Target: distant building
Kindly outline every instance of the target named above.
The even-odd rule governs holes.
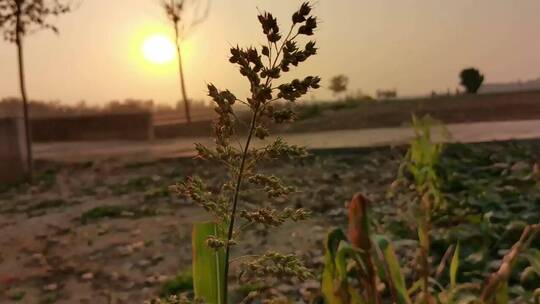
[[[394,90],[377,90],[376,93],[377,99],[393,99],[397,98],[397,92],[394,88]]]

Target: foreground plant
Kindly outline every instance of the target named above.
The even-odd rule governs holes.
[[[338,228],[328,234],[325,246],[325,267],[322,280],[322,292],[327,304],[362,303],[396,303],[400,304],[417,303],[427,304],[436,303],[450,304],[454,303],[487,304],[522,303],[524,302],[511,302],[509,288],[510,275],[519,261],[531,264],[528,270],[540,276],[540,252],[530,246],[540,233],[540,224],[533,224],[525,226],[519,239],[507,252],[499,263],[498,270],[488,276],[483,284],[475,281],[460,282],[458,276],[462,259],[461,247],[459,243],[449,248],[441,259],[437,267],[432,267],[431,242],[432,223],[431,214],[443,204],[440,188],[440,179],[436,169],[444,146],[431,142],[430,126],[433,121],[428,118],[413,120],[416,134],[401,170],[403,176],[407,177],[416,194],[409,204],[413,220],[411,224],[417,231],[416,245],[418,254],[411,267],[416,271],[412,277],[401,268],[398,257],[393,246],[388,237],[374,233],[371,227],[372,220],[370,216],[371,203],[362,195],[356,195],[349,204],[349,230],[347,236]],[[519,301],[530,299],[539,302],[540,288],[532,291],[523,291]],[[447,279],[443,278],[444,272],[448,275]]]
[[[268,176],[258,172],[257,165],[263,161],[306,156],[305,149],[287,144],[279,138],[266,145],[254,147],[254,140],[264,141],[270,134],[266,126],[267,122],[283,123],[295,119],[295,113],[289,108],[277,110],[273,103],[281,99],[293,103],[311,90],[319,87],[320,78],[312,76],[276,84],[283,74],[316,54],[315,42],[310,41],[300,48],[298,38],[313,35],[317,25],[317,18],[311,15],[312,8],[309,3],[305,3],[292,15],[292,24],[285,36],[281,31],[276,19],[272,14],[266,12],[257,16],[267,40],[261,48],[231,48],[230,62],[238,66],[241,74],[249,81],[250,96],[244,99],[238,98],[228,90],[221,90],[212,84],[208,84],[208,94],[215,102],[218,118],[214,125],[215,149],[196,144],[196,148],[200,158],[222,165],[227,171],[227,178],[220,187],[212,188],[200,177],[194,176],[171,188],[179,194],[192,200],[208,211],[213,218],[213,222],[195,224],[193,235],[194,295],[208,303],[228,303],[228,280],[233,246],[239,242],[242,232],[256,224],[267,228],[280,226],[287,221],[298,221],[306,219],[309,214],[305,209],[276,208],[274,202],[285,199],[294,189],[275,176]],[[239,280],[256,280],[272,277],[305,279],[311,277],[311,272],[293,255],[285,255],[275,252],[268,252],[260,255],[234,259],[243,261]],[[267,196],[267,204],[258,208],[249,208],[240,195],[249,191],[264,191]],[[237,105],[244,105],[250,110],[251,118],[246,130],[237,118]],[[241,139],[244,143],[239,147],[235,146]]]

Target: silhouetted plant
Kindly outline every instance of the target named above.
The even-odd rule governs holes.
[[[49,29],[58,34],[58,29],[51,23],[47,21],[51,16],[56,16],[67,13],[71,10],[70,5],[56,0],[47,1],[45,0],[0,0],[0,29],[3,33],[4,39],[10,43],[14,43],[17,47],[19,74],[19,79],[21,94],[23,105],[23,111],[25,130],[25,135],[27,150],[28,180],[31,180],[33,168],[32,163],[32,151],[30,125],[29,126],[28,102],[25,82],[23,42],[25,36],[37,30],[44,29]]]
[[[476,94],[481,86],[484,80],[484,75],[481,74],[478,69],[473,68],[469,68],[463,70],[460,75],[461,81],[461,85],[465,87],[466,91],[471,94]]]
[[[287,208],[280,210],[273,206],[276,200],[282,200],[295,189],[286,184],[277,177],[264,175],[257,171],[257,166],[261,161],[277,159],[285,157],[293,158],[306,156],[305,148],[287,144],[280,137],[268,145],[258,148],[252,148],[254,137],[262,141],[269,136],[269,131],[264,125],[268,122],[283,123],[295,119],[295,113],[290,109],[275,109],[272,102],[282,99],[293,103],[313,89],[319,88],[320,77],[311,76],[279,84],[274,83],[293,66],[297,66],[315,54],[317,50],[313,41],[307,42],[304,47],[299,47],[297,39],[301,36],[312,36],[317,26],[317,18],[310,15],[313,7],[308,3],[304,3],[292,17],[292,24],[287,34],[283,35],[275,17],[270,13],[261,13],[258,17],[267,41],[260,49],[252,47],[248,48],[232,47],[229,62],[238,65],[241,75],[248,80],[250,87],[250,97],[241,100],[228,90],[220,90],[212,84],[208,84],[208,94],[215,102],[218,118],[214,125],[215,141],[216,148],[209,148],[197,143],[196,148],[200,158],[221,164],[228,170],[228,177],[217,191],[212,191],[200,177],[193,177],[171,188],[179,194],[192,200],[204,208],[213,216],[217,231],[206,238],[206,245],[216,251],[224,250],[224,272],[223,276],[224,292],[216,302],[227,303],[227,282],[232,245],[237,243],[240,233],[249,226],[260,225],[267,227],[277,227],[288,221],[303,221],[309,214],[307,210]],[[285,255],[271,251],[258,256],[240,257],[247,261],[242,264],[240,280],[261,279],[267,277],[293,277],[304,279],[311,277],[311,273],[298,259],[295,255]],[[255,208],[242,204],[241,194],[248,190],[267,192],[268,205]],[[251,114],[251,120],[247,130],[247,136],[241,136],[238,129],[242,124],[237,120],[234,107],[237,102],[247,106]],[[238,147],[234,144],[241,139],[245,140],[243,147]],[[197,282],[195,282],[195,290],[197,295]],[[237,221],[242,221],[239,229]],[[194,252],[204,249],[194,248]],[[194,279],[198,276],[194,271]]]
[[[330,83],[329,89],[335,94],[333,95],[338,95],[346,91],[348,86],[349,79],[347,76],[343,75],[338,75],[331,78]]]
[[[184,104],[186,119],[189,124],[191,120],[190,102],[188,98],[185,86],[185,81],[183,64],[182,59],[181,44],[191,29],[204,21],[208,15],[209,9],[209,3],[205,2],[205,7],[203,11],[200,10],[201,0],[163,0],[162,5],[166,12],[167,17],[174,29],[175,33],[175,42],[178,60],[178,67],[181,92]]]

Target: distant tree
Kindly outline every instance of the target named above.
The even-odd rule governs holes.
[[[178,67],[181,92],[184,104],[187,122],[190,123],[191,121],[190,102],[188,98],[185,86],[185,81],[181,50],[181,45],[186,37],[194,27],[201,23],[207,18],[210,6],[208,1],[204,2],[201,0],[163,0],[162,5],[170,22],[174,29],[175,33],[175,40],[178,59]]]
[[[338,95],[346,91],[347,91],[349,79],[347,76],[343,75],[339,75],[332,77],[330,80],[330,84],[329,89],[335,94],[333,95]]]
[[[32,161],[32,146],[29,122],[28,103],[25,82],[23,42],[25,36],[41,29],[49,29],[58,34],[58,29],[52,24],[46,21],[52,16],[56,16],[67,13],[71,10],[70,4],[62,3],[58,0],[0,0],[0,29],[3,33],[4,38],[7,42],[15,44],[17,48],[19,73],[19,78],[20,88],[23,105],[23,111],[27,151],[28,179],[32,179],[33,166]]]
[[[460,75],[461,81],[461,85],[465,87],[466,91],[471,94],[476,94],[481,86],[484,80],[484,75],[481,74],[478,69],[472,68],[467,68],[462,71]]]

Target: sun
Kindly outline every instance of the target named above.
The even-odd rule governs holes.
[[[173,42],[166,35],[157,34],[149,37],[144,40],[141,50],[143,55],[146,60],[154,64],[165,64],[173,61],[176,55],[175,47]]]

